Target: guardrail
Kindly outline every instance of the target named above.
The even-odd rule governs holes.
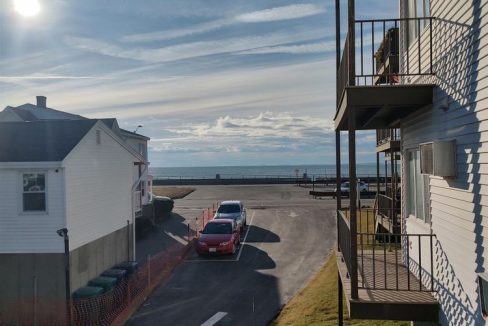
[[[401,83],[400,77],[413,76],[425,76],[435,74],[433,66],[433,30],[432,25],[435,17],[417,17],[413,18],[374,19],[364,20],[358,20],[354,21],[356,38],[350,42],[349,33],[346,37],[342,53],[341,61],[337,73],[337,98],[339,103],[345,88],[349,86],[371,86],[383,84],[395,85]],[[427,35],[420,34],[410,46],[405,53],[402,63],[402,69],[400,69],[400,57],[404,54],[399,52],[399,36],[398,32],[401,25],[406,36],[411,35],[410,30],[423,31],[428,28]],[[354,53],[355,59],[352,64],[354,71],[354,80],[349,80],[350,58]],[[415,58],[411,58],[412,54],[410,49],[416,42]],[[426,45],[421,43],[426,41]],[[352,49],[350,43],[353,43]]]
[[[388,233],[376,232],[377,209],[362,209],[357,211],[357,230],[351,230],[349,220],[350,215],[347,209],[337,210],[338,248],[341,253],[351,279],[351,284],[356,284],[358,289],[408,291],[423,291],[434,292],[433,262],[434,258],[434,234],[422,234]],[[357,242],[352,244],[352,232],[356,232]],[[429,286],[425,286],[418,280],[428,280]],[[357,273],[352,273],[352,268],[357,268]],[[352,257],[357,257],[355,262]]]

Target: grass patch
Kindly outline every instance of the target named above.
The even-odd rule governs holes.
[[[174,199],[180,199],[185,197],[191,193],[195,190],[195,188],[181,187],[169,187],[157,186],[153,186],[153,193],[158,196],[165,196]]]
[[[292,325],[301,325],[305,326],[314,325],[337,325],[337,312],[338,308],[337,291],[338,274],[335,254],[332,254],[325,265],[304,289],[303,289],[294,297],[290,301],[284,308],[276,319],[270,324],[275,326]],[[367,326],[409,326],[411,322],[406,322],[367,320],[347,320],[347,310],[345,299],[344,300],[344,325]]]

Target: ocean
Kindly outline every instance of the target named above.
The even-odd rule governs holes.
[[[276,177],[296,177],[298,169],[298,175],[302,177],[305,172],[310,177],[326,176],[331,177],[335,177],[336,172],[334,164],[328,165],[303,165],[253,166],[226,166],[204,167],[149,167],[149,173],[158,179],[176,178],[195,179],[203,179],[214,178],[218,175],[222,178]],[[357,165],[356,172],[359,177],[376,176],[376,163],[363,163]],[[342,176],[348,176],[348,165],[342,165]],[[384,166],[380,166],[380,174],[384,176]]]

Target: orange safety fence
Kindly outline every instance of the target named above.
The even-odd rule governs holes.
[[[206,209],[196,218],[194,223],[188,223],[187,245],[178,243],[156,254],[149,256],[146,262],[140,265],[135,272],[119,282],[113,289],[97,297],[71,299],[69,305],[63,300],[48,300],[44,298],[38,298],[34,300],[28,300],[16,301],[7,306],[0,302],[4,306],[0,311],[0,326],[7,325],[68,325],[93,325],[97,326],[108,325],[123,325],[146,299],[157,285],[169,275],[192,247],[193,241],[198,235],[198,231],[202,230],[208,221],[213,218],[217,206],[213,205],[213,207]],[[65,313],[69,306],[69,314]]]

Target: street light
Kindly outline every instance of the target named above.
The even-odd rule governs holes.
[[[64,257],[65,279],[65,289],[67,320],[67,324],[71,326],[70,295],[71,297],[70,288],[70,279],[69,256],[69,243],[68,228],[57,229],[56,233],[61,237],[63,237],[64,241]]]
[[[135,130],[134,131],[135,134],[138,130],[138,129],[143,127],[143,125],[139,124]]]

